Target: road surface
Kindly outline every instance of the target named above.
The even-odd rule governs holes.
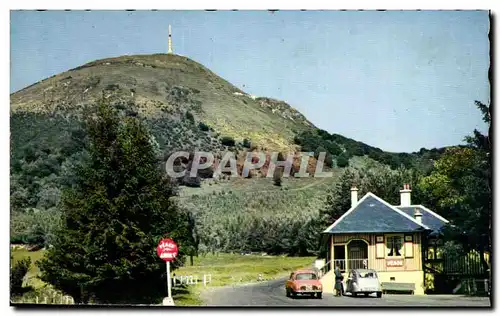
[[[378,298],[374,295],[367,297],[353,297],[349,296],[335,297],[331,294],[323,294],[323,299],[304,297],[286,298],[284,288],[284,279],[259,283],[258,284],[208,288],[206,291],[202,292],[202,298],[206,306],[318,306],[323,307],[327,306],[336,307],[373,306],[426,307],[430,306],[435,307],[452,307],[456,306],[471,307],[490,307],[489,297],[469,297],[458,295],[426,295],[422,296],[414,295],[383,295],[382,298]]]

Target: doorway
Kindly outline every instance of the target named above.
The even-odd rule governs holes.
[[[361,240],[354,240],[349,243],[347,247],[348,251],[348,263],[349,261],[348,268],[351,269],[364,269],[368,268],[368,245],[365,241]]]
[[[345,245],[335,245],[334,248],[334,266],[339,265],[339,267],[342,272],[346,270],[346,258]]]

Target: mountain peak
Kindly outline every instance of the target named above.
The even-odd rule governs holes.
[[[296,132],[313,126],[304,116],[284,102],[268,98],[256,98],[247,94],[199,63],[184,56],[172,54],[153,54],[149,55],[127,55],[93,61],[40,81],[11,95],[11,112],[18,111],[69,115],[77,113],[84,106],[94,104],[103,97],[117,104],[132,106],[137,115],[147,118],[160,118],[164,116],[180,119],[189,111],[196,120],[206,124],[222,135],[239,140],[246,138],[261,146],[269,149],[286,150],[294,148],[293,137]]]

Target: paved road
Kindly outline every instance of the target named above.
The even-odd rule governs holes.
[[[454,295],[428,295],[424,296],[404,295],[385,295],[381,298],[376,298],[374,295],[369,297],[352,297],[348,296],[340,297],[335,297],[330,294],[324,294],[322,299],[312,298],[307,297],[287,298],[284,291],[284,285],[285,279],[250,285],[215,288],[210,288],[202,293],[202,298],[205,302],[205,306],[330,306],[334,307],[359,306],[407,306],[424,307],[428,306],[441,307],[447,306],[490,307],[489,299],[484,297],[469,297]]]

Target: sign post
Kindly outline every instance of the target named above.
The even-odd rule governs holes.
[[[171,292],[171,285],[170,268],[170,262],[168,261],[167,260],[166,265],[167,281],[167,285],[168,297],[172,297]]]
[[[164,299],[164,305],[173,305],[173,301],[171,291],[172,284],[170,274],[170,261],[174,260],[178,254],[178,248],[176,243],[170,238],[161,239],[157,247],[157,253],[160,258],[166,262],[167,284],[168,300],[166,304]]]

